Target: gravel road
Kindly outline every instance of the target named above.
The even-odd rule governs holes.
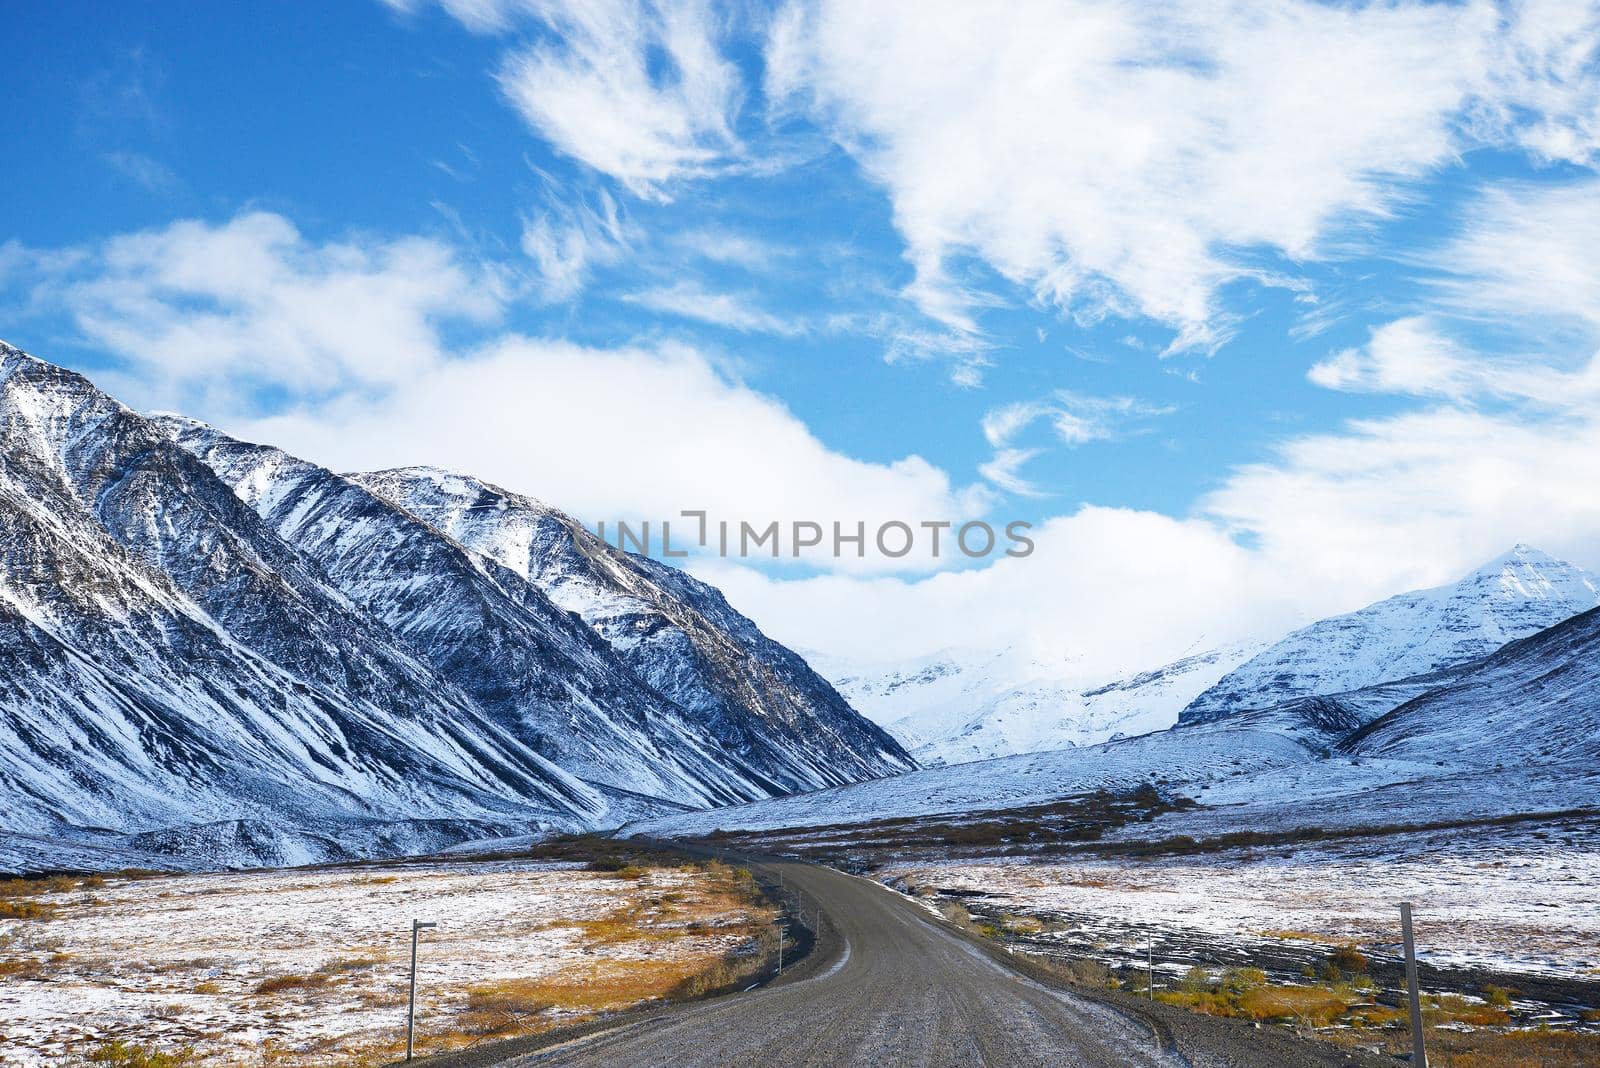
[[[1143,1068],[1147,1066],[1287,1068],[1396,1062],[1349,1055],[1333,1048],[1126,999],[1084,997],[1017,970],[1004,951],[946,925],[914,901],[868,880],[805,863],[776,861],[750,864],[764,882],[782,882],[785,901],[809,914],[820,906],[823,917],[817,947],[800,965],[759,990],[655,1010],[597,1026],[571,1037],[516,1041],[422,1062],[433,1068],[473,1068],[489,1065],[589,1068],[856,1066],[921,1066],[925,1068],[1027,1066]]]

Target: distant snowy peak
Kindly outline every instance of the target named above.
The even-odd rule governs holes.
[[[1450,585],[1400,594],[1351,613],[1319,621],[1294,632],[1242,664],[1196,698],[1182,711],[1182,723],[1203,722],[1243,711],[1260,710],[1302,697],[1338,694],[1424,674],[1481,657],[1510,642],[1554,625],[1600,604],[1600,583],[1581,569],[1521,544]]]
[[[1251,655],[1259,646],[1232,645],[1191,655],[1153,669],[1106,679],[1071,658],[1044,659],[1013,649],[981,654],[946,650],[915,664],[877,672],[837,665],[834,676],[840,688],[856,706],[895,735],[921,764],[944,765],[1092,744],[1171,728],[1187,701]]]

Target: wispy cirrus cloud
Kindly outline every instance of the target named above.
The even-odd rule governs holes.
[[[504,96],[533,130],[560,152],[618,181],[639,197],[669,200],[673,182],[714,173],[741,151],[733,126],[745,92],[737,68],[721,51],[725,20],[706,2],[691,0],[444,0],[440,5],[472,32],[520,37],[504,51],[496,77]],[[385,0],[390,6],[407,12],[420,5],[414,0]]]
[[[1042,419],[1047,420],[1060,441],[1070,447],[1107,440],[1141,429],[1151,419],[1171,414],[1177,409],[1170,406],[1153,405],[1130,396],[1099,396],[1061,389],[1043,399],[1013,403],[990,410],[982,421],[983,432],[990,445],[998,447],[1009,443],[1025,428]]]
[[[1434,299],[1449,313],[1481,320],[1514,320],[1525,327],[1555,321],[1600,336],[1600,272],[1595,269],[1595,251],[1600,245],[1600,177],[1587,177],[1553,183],[1511,182],[1485,188],[1465,206],[1459,231],[1439,248],[1407,257],[1430,271],[1428,279]]]
[[[767,51],[767,95],[827,128],[887,191],[916,276],[905,291],[926,313],[960,331],[975,329],[975,296],[950,270],[964,256],[979,257],[1012,283],[1078,317],[1139,316],[1162,322],[1176,331],[1168,351],[1216,349],[1238,326],[1218,294],[1228,283],[1295,284],[1292,274],[1259,269],[1261,250],[1293,262],[1317,257],[1349,224],[1388,217],[1407,201],[1413,184],[1476,144],[1511,145],[1547,159],[1593,159],[1600,88],[1593,4],[1331,5],[1299,0],[1254,4],[1127,5],[1090,0],[1019,5],[1003,19],[964,3],[875,4],[798,0],[773,21]]]
[[[711,291],[692,281],[682,281],[668,286],[651,287],[622,295],[624,301],[667,314],[745,333],[761,333],[792,337],[804,331],[805,325],[800,321],[761,310],[750,295]]]
[[[541,294],[546,300],[556,302],[572,299],[583,290],[595,268],[616,263],[629,249],[630,240],[616,203],[603,189],[596,196],[595,207],[581,201],[571,202],[554,199],[544,209],[524,217],[520,244],[523,251],[533,262]]]
[[[1021,466],[1041,452],[1039,448],[1018,448],[1012,443],[1033,424],[1046,420],[1058,442],[1072,448],[1143,431],[1150,420],[1173,413],[1173,407],[1153,405],[1129,396],[1099,396],[1061,389],[1044,398],[1010,403],[988,410],[980,423],[986,442],[995,450],[993,457],[979,469],[982,475],[1003,490],[1023,496],[1041,497],[1049,494],[1020,475]]]

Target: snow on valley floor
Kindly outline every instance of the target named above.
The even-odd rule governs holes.
[[[1142,859],[919,861],[888,865],[874,875],[901,887],[964,897],[973,908],[1052,919],[1049,938],[1081,955],[1098,955],[1108,964],[1144,962],[1146,936],[1154,936],[1157,969],[1180,974],[1196,961],[1182,949],[1197,935],[1220,946],[1354,941],[1371,955],[1399,955],[1398,902],[1414,902],[1419,959],[1441,968],[1473,967],[1593,981],[1600,977],[1600,858],[1592,826],[1518,833],[1497,829],[1422,835],[1336,847],[1257,852],[1251,857],[1210,856]],[[1162,945],[1174,947],[1163,962]]]
[[[54,911],[47,919],[0,919],[0,1064],[65,1064],[110,1039],[193,1050],[207,1064],[355,1064],[387,1061],[402,1049],[411,919],[438,922],[423,934],[419,967],[418,1046],[427,1051],[431,1037],[503,1028],[520,989],[555,1005],[540,1014],[542,1027],[595,1010],[549,993],[563,983],[613,982],[612,1008],[748,948],[771,917],[735,871],[718,866],[594,872],[572,864],[526,861],[462,861],[106,880],[66,891],[6,899]]]

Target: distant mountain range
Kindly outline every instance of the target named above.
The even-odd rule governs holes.
[[[1525,545],[1520,545],[1449,585],[1397,595],[1349,614],[1320,620],[1294,632],[1248,659],[1190,702],[1181,713],[1182,722],[1200,722],[1241,711],[1265,708],[1296,698],[1353,691],[1476,659],[1512,641],[1535,633],[1600,604],[1600,584],[1582,570]]]
[[[812,658],[856,708],[885,727],[923,765],[950,764],[1092,744],[1169,728],[1189,701],[1257,651],[1259,645],[1232,645],[1199,652],[1150,670],[1119,676],[1096,675],[1066,657],[1052,661],[1012,647],[990,655],[947,651],[910,665],[873,670]]]
[[[1064,657],[1054,663],[1010,649],[988,656],[948,651],[916,664],[874,671],[816,660],[853,705],[884,726],[924,765],[951,764],[1100,743],[1251,711],[1275,708],[1297,700],[1341,695],[1336,702],[1307,700],[1301,704],[1354,729],[1422,691],[1412,677],[1468,662],[1600,604],[1600,583],[1577,567],[1520,544],[1450,585],[1398,595],[1349,614],[1320,620],[1270,644],[1236,644],[1194,653],[1172,663],[1108,680],[1085,682],[1085,668]]]
[[[0,831],[44,849],[52,842],[210,858],[220,863],[275,863],[425,848],[489,833],[612,826],[634,816],[759,798],[900,772],[913,766],[905,752],[790,651],[768,639],[713,589],[676,570],[611,549],[556,510],[464,477],[423,469],[343,477],[269,447],[241,443],[179,416],[142,417],[72,373],[0,344]]]
[[[632,826],[633,833],[662,836],[844,824],[931,815],[950,816],[1039,805],[1096,790],[1128,790],[1155,782],[1162,791],[1198,799],[1201,805],[1127,830],[1128,837],[1191,838],[1309,828],[1316,831],[1374,825],[1387,828],[1516,818],[1528,824],[1593,812],[1600,794],[1600,606],[1593,607],[1470,659],[1345,691],[1306,693],[1352,677],[1341,655],[1362,655],[1365,644],[1330,646],[1325,678],[1298,656],[1293,677],[1299,695],[1262,707],[1254,695],[1235,700],[1231,709],[1139,736],[1084,746],[923,768],[907,775],[717,810],[655,817]],[[1455,626],[1442,644],[1437,631],[1412,626],[1447,603],[1446,620],[1529,620],[1528,600],[1548,605],[1547,593],[1584,599],[1588,577],[1531,550],[1520,548],[1448,588],[1381,602],[1395,633],[1379,628],[1366,632],[1392,655],[1397,670],[1433,659],[1427,649],[1467,649],[1476,641]],[[1485,595],[1482,611],[1459,613],[1465,589]],[[1306,649],[1303,630],[1285,648]],[[1418,653],[1401,637],[1418,638]]]

